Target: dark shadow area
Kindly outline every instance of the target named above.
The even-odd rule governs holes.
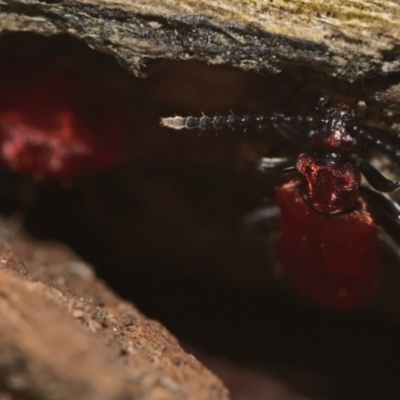
[[[133,302],[147,315],[162,322],[181,340],[205,352],[223,356],[239,364],[272,371],[301,394],[332,399],[398,399],[400,395],[400,313],[397,301],[376,311],[373,307],[350,313],[335,313],[304,303],[290,288],[273,278],[275,260],[270,259],[266,235],[243,227],[243,218],[254,209],[273,201],[274,188],[284,180],[278,176],[265,176],[255,170],[255,162],[264,154],[283,156],[297,154],[299,149],[285,141],[271,128],[213,132],[172,132],[159,126],[160,117],[174,115],[227,114],[233,109],[237,114],[281,111],[303,114],[311,112],[321,92],[331,94],[333,99],[355,104],[363,95],[363,85],[332,81],[303,67],[289,67],[279,75],[262,77],[224,67],[212,67],[193,62],[160,64],[156,72],[144,81],[127,74],[112,58],[95,52],[69,37],[46,38],[20,34],[3,36],[0,42],[0,53],[26,58],[28,69],[31,58],[45,58],[56,65],[95,75],[118,111],[122,139],[115,164],[108,169],[61,182],[37,181],[3,167],[0,174],[1,208],[8,215],[18,212],[24,216],[26,228],[37,237],[54,239],[70,245],[81,257],[93,264],[99,276],[121,296]],[[302,372],[326,379],[315,387],[314,383],[302,379]]]

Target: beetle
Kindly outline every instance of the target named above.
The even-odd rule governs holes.
[[[328,97],[320,97],[317,106],[318,114],[301,117],[281,114],[265,115],[236,115],[208,117],[170,117],[161,119],[162,126],[174,129],[216,129],[271,124],[284,136],[307,149],[295,159],[285,158],[262,158],[257,168],[264,172],[277,172],[294,171],[297,177],[276,190],[276,202],[279,208],[280,239],[279,244],[280,258],[289,278],[300,293],[315,303],[337,309],[351,309],[363,304],[382,286],[384,275],[381,260],[381,240],[378,226],[371,210],[370,203],[374,203],[396,222],[400,220],[400,210],[396,203],[380,192],[392,192],[400,186],[400,181],[394,182],[387,179],[368,162],[357,157],[361,150],[368,146],[376,147],[395,158],[400,159],[400,149],[374,136],[359,125],[366,113],[366,102],[359,101],[355,110],[345,103],[327,107]],[[256,213],[256,219],[271,218],[271,209]],[[399,253],[393,241],[388,240],[386,235],[384,240],[398,257]],[[361,187],[362,174],[373,189]]]

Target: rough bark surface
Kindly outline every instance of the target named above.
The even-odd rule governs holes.
[[[132,304],[120,300],[97,279],[89,266],[80,260],[68,249],[56,243],[40,243],[19,235],[11,245],[0,240],[0,393],[4,398],[45,399],[114,399],[228,399],[227,391],[219,380],[207,370],[192,356],[183,351],[174,337],[160,323],[146,319]]]
[[[28,31],[49,35],[67,33],[84,41],[98,50],[114,55],[120,63],[138,76],[145,76],[149,70],[150,61],[156,59],[198,59],[214,64],[229,64],[243,69],[267,73],[275,73],[287,63],[306,65],[334,76],[339,76],[350,81],[373,75],[386,75],[400,70],[399,52],[400,44],[400,32],[398,28],[399,2],[383,0],[348,0],[339,2],[335,0],[296,0],[288,2],[284,0],[265,1],[217,0],[184,1],[176,0],[161,1],[155,0],[64,0],[55,1],[35,0],[1,0],[0,5],[0,31]]]

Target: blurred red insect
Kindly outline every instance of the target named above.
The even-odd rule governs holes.
[[[265,172],[295,172],[298,177],[277,189],[276,201],[279,208],[267,208],[255,213],[253,221],[258,221],[279,216],[281,234],[279,246],[281,260],[290,279],[304,296],[316,303],[338,309],[347,309],[359,306],[368,300],[383,283],[383,268],[381,262],[381,245],[384,241],[388,248],[392,249],[398,258],[393,242],[387,236],[380,238],[378,227],[370,211],[369,203],[373,203],[385,211],[394,221],[400,221],[399,207],[386,196],[380,193],[393,191],[400,186],[400,182],[391,182],[367,162],[357,158],[356,154],[368,145],[377,147],[395,158],[400,159],[400,150],[394,146],[376,138],[358,126],[366,111],[366,104],[359,101],[356,112],[344,103],[326,109],[327,98],[321,98],[318,103],[319,114],[305,117],[276,114],[270,116],[260,115],[201,117],[171,117],[162,119],[162,125],[174,129],[203,129],[272,124],[286,137],[307,148],[296,160],[285,158],[262,158],[258,168]],[[374,190],[360,187],[362,174]]]
[[[3,56],[0,62],[0,87],[2,94],[0,98],[0,162],[14,170],[41,178],[60,179],[71,178],[84,173],[103,169],[114,163],[118,142],[118,122],[114,116],[113,106],[105,94],[101,92],[96,82],[89,77],[42,60],[24,60]]]

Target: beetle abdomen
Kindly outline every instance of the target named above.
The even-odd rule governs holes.
[[[302,294],[311,300],[320,304],[335,308],[344,309],[358,306],[370,298],[380,286],[383,278],[380,264],[379,245],[377,234],[377,228],[363,200],[359,199],[359,206],[354,210],[346,213],[330,215],[319,213],[306,204],[298,190],[299,181],[294,181],[283,186],[277,190],[277,201],[281,211],[280,223],[281,231],[280,249],[282,261],[290,279]]]

